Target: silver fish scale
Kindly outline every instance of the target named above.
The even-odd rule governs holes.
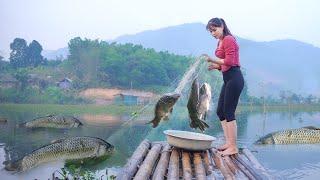
[[[21,171],[24,171],[44,162],[49,162],[54,160],[77,159],[85,158],[89,157],[98,156],[97,152],[99,147],[99,142],[95,139],[88,137],[76,137],[74,138],[70,138],[63,140],[60,142],[56,142],[54,143],[38,149],[23,158],[21,164]]]
[[[29,127],[45,127],[60,128],[69,127],[73,127],[76,121],[70,118],[65,118],[62,116],[46,116],[48,117],[43,117],[26,123],[26,126]]]
[[[275,144],[291,144],[302,143],[300,144],[309,143],[319,143],[320,141],[320,131],[318,130],[308,129],[304,128],[300,128],[300,129],[287,130],[276,133],[273,134],[273,138],[275,142]]]

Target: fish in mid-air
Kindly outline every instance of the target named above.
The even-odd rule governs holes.
[[[192,128],[198,128],[202,131],[203,131],[210,126],[203,120],[199,118],[199,112],[198,110],[200,102],[199,99],[200,95],[199,93],[200,89],[199,88],[199,84],[197,78],[195,78],[192,84],[187,105],[188,110],[190,119],[191,119],[190,126]]]
[[[167,120],[169,119],[169,115],[172,113],[173,109],[173,107],[179,98],[181,94],[175,93],[164,94],[157,102],[154,111],[154,119],[149,122],[148,121],[148,125],[150,123],[154,124],[152,126],[153,128],[157,127],[160,121],[163,120]]]
[[[203,83],[200,88],[199,93],[199,100],[198,109],[197,107],[199,119],[204,120],[206,120],[208,112],[210,107],[211,97],[211,86],[207,83]]]

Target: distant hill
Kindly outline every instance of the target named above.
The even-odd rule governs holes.
[[[236,37],[240,45],[240,51],[241,63],[246,73],[246,79],[249,86],[249,90],[251,94],[259,96],[265,93],[271,95],[277,95],[282,90],[289,90],[303,95],[312,94],[320,96],[320,48],[314,46],[303,42],[288,39],[265,42],[258,42]],[[197,56],[203,53],[213,54],[216,46],[216,41],[205,29],[205,25],[200,23],[192,23],[164,28],[158,30],[146,31],[131,35],[121,36],[111,41],[122,43],[142,44],[144,47],[153,48],[158,51],[167,51],[181,55],[190,55]]]
[[[62,59],[60,60],[66,59],[69,54],[69,52],[68,47],[64,47],[66,48],[62,48],[55,50],[43,50],[41,54],[43,55],[41,56],[43,56],[49,60],[53,60]]]

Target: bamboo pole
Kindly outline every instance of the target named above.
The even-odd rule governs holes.
[[[192,178],[192,171],[190,157],[189,152],[183,151],[182,154],[182,163],[183,175],[183,179],[186,180],[191,180]]]
[[[139,164],[142,162],[149,149],[150,145],[150,142],[146,139],[142,141],[124,167],[124,169],[117,178],[117,180],[131,180],[133,176],[136,172],[138,169]]]
[[[239,160],[237,156],[238,155],[233,155],[229,157],[233,160],[233,161],[238,167],[249,179],[250,180],[254,180],[257,178],[253,176],[249,170],[248,172],[248,170]]]
[[[195,152],[197,153],[194,153],[193,163],[194,163],[195,172],[195,176],[197,180],[204,180],[206,179],[206,175],[204,166],[202,161],[201,154],[199,152]]]
[[[207,176],[211,174],[212,174],[213,170],[213,166],[211,161],[209,160],[210,158],[210,154],[207,149],[204,153],[202,153],[203,158],[204,162],[205,170],[206,170],[206,174]]]
[[[151,149],[147,155],[141,166],[140,165],[139,169],[134,178],[134,180],[148,180],[151,174],[156,161],[158,159],[162,146],[161,144],[155,144]]]
[[[238,178],[241,179],[245,179],[246,177],[246,176],[239,168],[230,157],[231,156],[226,156],[222,158],[225,160],[225,161],[227,165],[238,180]]]
[[[249,149],[245,148],[243,148],[242,152],[249,160],[257,170],[261,172],[262,175],[266,177],[266,179],[273,179],[275,178],[271,176],[266,170],[259,162],[251,152]]]
[[[168,170],[168,174],[167,179],[170,180],[178,180],[179,178],[179,157],[178,150],[175,148],[173,148],[170,158]]]
[[[168,166],[170,155],[170,148],[171,148],[169,144],[165,144],[163,149],[162,150],[160,159],[157,165],[153,175],[152,178],[152,180],[163,180],[165,176]]]
[[[230,180],[234,180],[235,178],[235,177],[232,173],[228,166],[227,167],[225,163],[224,163],[222,158],[217,152],[214,148],[211,149],[211,153],[213,154],[213,159],[217,167],[218,167],[222,174],[225,178],[225,179]]]
[[[227,156],[223,157],[223,158],[226,163],[226,164],[234,175],[235,173],[236,175],[237,171],[239,171],[239,168],[236,166],[235,165],[232,160],[231,160],[229,156]]]
[[[257,179],[270,179],[264,175],[260,172],[261,171],[256,169],[252,166],[254,165],[247,160],[249,159],[246,159],[245,155],[241,154],[240,154],[236,157],[240,163],[247,168],[250,173]]]

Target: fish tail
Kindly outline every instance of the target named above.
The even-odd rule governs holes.
[[[209,128],[209,125],[204,121],[198,118],[197,119],[196,121],[191,121],[190,126],[190,127],[194,128],[198,128],[202,131],[206,130],[205,129],[205,128]]]

